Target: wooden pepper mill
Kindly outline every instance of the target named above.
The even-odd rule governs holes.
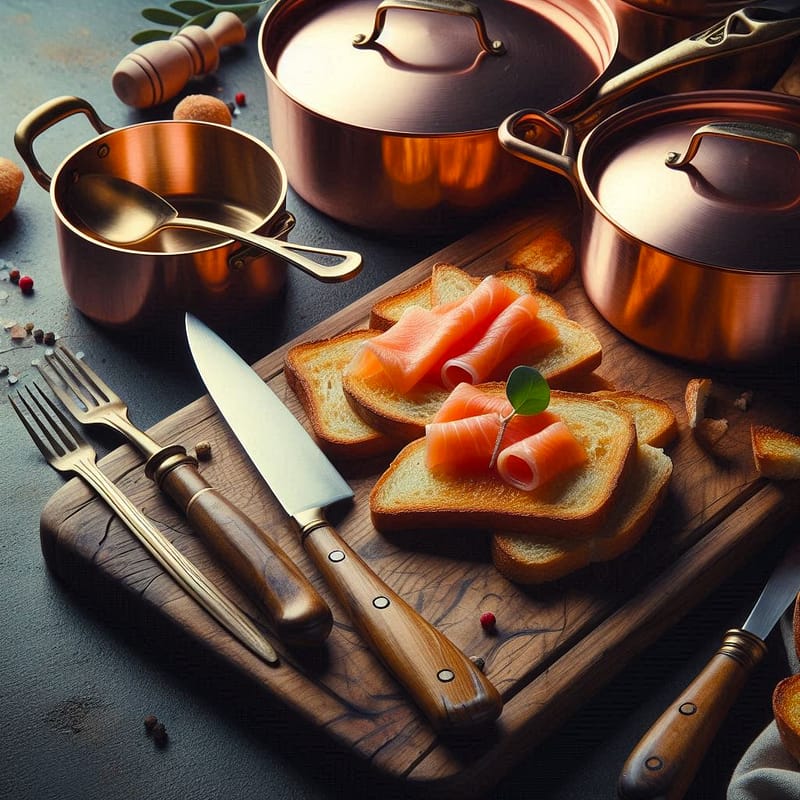
[[[211,25],[207,29],[197,25],[189,26],[169,40],[152,42],[140,47],[125,57],[114,70],[112,77],[112,86],[119,99],[126,104],[138,108],[148,108],[161,104],[178,94],[191,78],[214,72],[219,64],[219,52],[222,47],[243,42],[246,36],[245,26],[235,13],[224,11],[217,15]]]

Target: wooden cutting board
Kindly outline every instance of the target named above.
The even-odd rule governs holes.
[[[796,510],[795,492],[757,478],[750,449],[750,423],[791,427],[791,389],[798,384],[796,367],[779,376],[702,371],[715,379],[720,411],[731,426],[716,452],[701,448],[688,428],[683,399],[686,382],[699,371],[642,351],[606,325],[584,297],[577,278],[557,295],[571,316],[596,332],[605,351],[598,374],[619,388],[641,391],[669,402],[681,423],[679,441],[669,448],[675,469],[666,505],[640,545],[617,562],[594,566],[551,585],[523,588],[508,582],[491,567],[486,535],[463,532],[382,536],[371,527],[367,494],[385,463],[360,463],[341,467],[356,492],[355,504],[335,521],[343,536],[385,581],[466,652],[485,659],[486,672],[502,694],[506,705],[495,728],[472,737],[445,739],[437,736],[353,630],[344,612],[317,578],[315,584],[332,605],[336,625],[322,653],[297,653],[278,646],[282,662],[275,668],[260,662],[184,595],[91,491],[75,479],[56,492],[42,513],[42,549],[49,567],[67,583],[85,590],[122,593],[144,615],[158,614],[250,678],[258,687],[383,775],[413,786],[421,795],[470,797],[489,789],[513,763],[550,733],[629,661],[763,546]],[[209,398],[205,396],[158,424],[149,433],[164,444],[176,441],[190,449],[204,438],[212,443],[214,457],[200,466],[205,477],[266,528],[309,574],[314,574],[284,514],[231,435]],[[574,236],[579,224],[575,205],[568,199],[551,205],[518,210],[440,251],[313,329],[303,339],[322,338],[366,323],[373,302],[424,279],[436,261],[448,261],[479,275],[502,269],[507,256],[550,224]],[[143,473],[141,458],[127,444],[108,455],[100,465],[186,555],[216,580],[257,620],[258,612],[216,566],[203,546]],[[281,371],[286,346],[253,366],[302,421],[307,422]],[[489,635],[479,624],[480,614],[488,609],[497,615],[497,631]],[[739,410],[733,401],[744,391],[754,392],[751,409]]]

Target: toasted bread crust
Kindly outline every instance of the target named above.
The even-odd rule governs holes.
[[[535,278],[537,288],[546,292],[553,292],[559,289],[569,280],[575,269],[575,252],[571,243],[558,229],[550,228],[543,232],[533,240],[516,251],[507,259],[507,266],[512,269],[524,269],[532,273]]]
[[[624,390],[599,390],[594,394],[614,401],[630,412],[634,417],[640,442],[646,443],[658,448],[665,448],[674,442],[678,435],[679,429],[676,415],[666,401],[636,392]]]
[[[774,716],[781,740],[785,748],[793,758],[800,762],[800,675],[796,674],[780,680],[773,691],[772,703]]]

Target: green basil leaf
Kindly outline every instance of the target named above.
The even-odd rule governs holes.
[[[550,388],[546,380],[539,371],[532,367],[522,365],[513,369],[508,378],[506,388],[506,395],[516,413],[523,415],[533,415],[546,409],[550,400]]]
[[[131,41],[138,46],[151,43],[151,42],[167,40],[171,38],[171,31],[151,29],[139,32],[132,36]]]
[[[164,9],[146,8],[141,13],[144,18],[151,22],[162,25],[169,26],[180,26],[184,24],[186,20],[185,16]]]

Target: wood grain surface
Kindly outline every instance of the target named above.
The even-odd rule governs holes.
[[[602,685],[765,544],[798,507],[795,492],[757,477],[750,449],[750,424],[756,422],[791,428],[798,404],[790,394],[797,384],[797,367],[790,366],[777,375],[757,370],[722,373],[669,361],[641,350],[606,325],[587,301],[576,278],[557,295],[571,316],[596,332],[605,350],[598,374],[619,388],[644,392],[668,401],[680,421],[680,439],[668,449],[675,466],[667,502],[641,543],[617,562],[593,566],[551,585],[523,588],[508,582],[492,568],[486,535],[456,531],[381,535],[371,526],[366,496],[386,461],[339,465],[356,492],[353,506],[334,510],[330,518],[349,545],[398,593],[467,654],[484,658],[486,673],[505,699],[503,714],[492,728],[459,739],[437,735],[352,629],[347,616],[312,567],[281,510],[206,396],[156,425],[149,433],[162,444],[177,442],[190,449],[201,439],[212,442],[213,457],[200,465],[204,476],[266,529],[311,578],[334,612],[334,628],[324,648],[310,651],[290,650],[276,640],[282,663],[271,668],[244,649],[177,588],[104,505],[79,481],[70,481],[51,498],[40,520],[42,548],[49,567],[67,583],[92,591],[121,594],[143,613],[156,613],[251,678],[257,692],[297,714],[377,771],[429,796],[474,796],[489,789],[517,760],[561,724]],[[435,261],[448,261],[479,275],[503,268],[507,255],[553,224],[575,237],[580,222],[573,202],[567,197],[550,205],[518,209],[428,258],[310,331],[303,339],[320,338],[366,324],[372,302],[426,278]],[[213,577],[257,621],[260,614],[221,571],[180,515],[144,475],[141,458],[126,444],[100,461],[103,469],[191,560]],[[730,421],[729,431],[714,453],[700,446],[688,428],[683,400],[687,380],[700,374],[712,377],[719,394],[718,411]],[[281,372],[288,344],[253,365],[302,422],[305,415]],[[486,609],[495,612],[498,629],[489,635],[478,622]],[[754,391],[752,408],[740,411],[732,402],[744,391]]]

